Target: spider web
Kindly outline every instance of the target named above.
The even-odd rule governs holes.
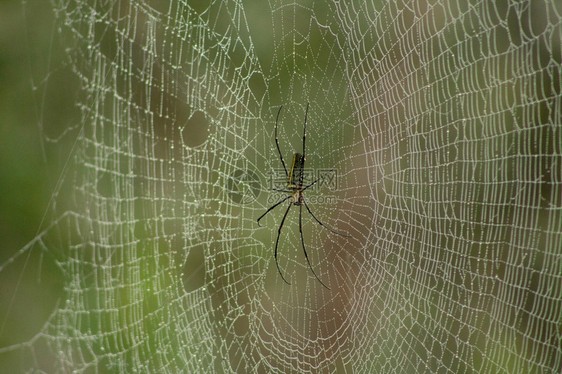
[[[0,355],[20,371],[135,372],[429,372],[436,373],[479,372],[558,372],[562,367],[562,6],[556,1],[227,1],[52,0],[55,28],[54,40],[66,56],[61,63],[81,88],[75,102],[80,118],[55,135],[44,129],[45,147],[66,151],[69,160],[59,167],[60,178],[42,229],[29,244],[3,258],[0,275],[16,274],[2,335],[11,331],[15,297],[31,277],[59,286],[59,295],[47,304],[48,315],[31,337],[0,346]],[[327,226],[351,237],[335,236],[303,212],[303,233],[311,265],[330,291],[317,282],[305,259],[300,240],[298,206],[293,207],[280,234],[279,263],[291,286],[283,282],[274,263],[274,247],[285,204],[267,214],[260,229],[255,220],[282,196],[271,190],[282,167],[274,143],[274,121],[280,106],[279,141],[287,164],[302,146],[302,127],[308,102],[307,170],[335,170],[336,178],[304,192],[314,214]],[[39,270],[30,265],[37,256],[44,263]],[[44,84],[53,79],[55,68],[50,67]]]

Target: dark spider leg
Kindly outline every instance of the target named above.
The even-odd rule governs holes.
[[[277,203],[271,207],[263,214],[257,219],[258,226],[262,227],[261,226],[259,222],[265,215],[282,203],[292,197],[290,196],[288,196]]]
[[[278,127],[278,120],[282,107],[281,105],[277,114],[275,129],[275,140],[280,159],[284,168],[286,175],[287,176],[288,176],[288,172],[281,152],[279,144],[277,131]]]
[[[290,203],[288,207],[282,220],[278,230],[278,234],[277,236],[275,248],[274,255],[275,260],[278,271],[285,283],[290,284],[285,278],[282,273],[278,262],[278,256],[277,258],[278,250],[278,245],[281,232],[285,220],[291,207],[294,204]]]
[[[294,191],[286,189],[281,189],[273,188],[272,190],[278,192],[291,193]]]
[[[335,234],[339,235],[343,237],[352,237],[349,235],[343,234],[332,229],[323,224],[312,212],[303,197],[302,200],[306,208],[311,215],[316,221],[319,224],[326,229]]]
[[[302,245],[305,256],[306,259],[310,269],[316,278],[323,286],[329,290],[331,290],[330,288],[323,283],[313,269],[309,260],[305,246],[304,239],[304,237],[302,229],[302,204],[298,207],[300,208],[299,217],[299,227],[301,238]]]
[[[307,115],[308,115],[309,103],[307,103],[307,108],[306,108],[304,124],[303,137],[303,160],[300,178],[300,185],[302,186],[303,183],[306,158],[306,152],[305,148],[306,138]]]
[[[325,178],[326,174],[324,174],[322,175],[314,181],[302,189],[302,193],[303,192],[307,189],[315,184],[319,181]],[[329,170],[332,171],[334,170]]]
[[[320,177],[313,182],[302,189],[302,193],[303,192],[307,189],[315,184],[319,181],[325,177],[323,176]]]

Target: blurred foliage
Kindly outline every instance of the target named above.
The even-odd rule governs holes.
[[[50,71],[53,62],[59,63],[65,56],[60,50],[52,48],[54,31],[53,26],[52,3],[44,0],[1,0],[0,5],[0,234],[3,243],[0,252],[0,266],[4,266],[0,275],[0,349],[27,341],[38,333],[62,295],[60,276],[52,254],[45,254],[39,240],[21,256],[16,256],[44,227],[48,222],[47,214],[58,179],[68,156],[69,149],[63,140],[57,139],[57,148],[48,149],[49,136],[44,131],[45,125],[59,133],[64,132],[75,109],[69,103],[75,87],[56,70]],[[9,351],[0,355],[2,370],[8,370],[18,364],[17,357],[11,357]]]

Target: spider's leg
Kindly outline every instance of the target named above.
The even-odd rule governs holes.
[[[289,204],[289,205],[282,220],[278,230],[278,233],[276,241],[274,255],[275,261],[278,271],[282,278],[286,283],[290,285],[290,283],[286,280],[281,271],[278,261],[278,245],[281,232],[285,220],[291,207],[294,204]]]
[[[308,185],[303,188],[302,190],[303,192],[310,187],[311,187],[319,181],[323,179],[324,179],[327,174],[328,173],[323,173],[321,176]],[[330,172],[333,172],[333,169],[331,169]]]
[[[292,190],[284,189],[273,188],[272,190],[278,192],[290,193],[293,192]]]
[[[306,160],[306,151],[305,147],[306,139],[306,134],[307,118],[309,106],[309,103],[307,103],[307,108],[306,108],[304,124],[303,137],[303,157],[302,168],[300,178],[300,184],[302,187],[304,176],[304,168]]]
[[[275,129],[275,140],[277,148],[279,155],[281,161],[285,172],[287,177],[288,177],[288,171],[287,171],[283,156],[282,155],[279,144],[277,131],[278,127],[278,121],[282,106],[281,106],[278,111],[276,120]]]
[[[324,174],[317,179],[308,185],[303,188],[302,190],[303,192],[307,189],[315,184],[319,181],[324,178]]]
[[[335,234],[339,235],[343,237],[352,237],[349,235],[343,234],[332,229],[323,224],[312,212],[303,197],[302,201],[303,201],[306,208],[310,214],[316,221],[319,224],[326,229]]]
[[[299,227],[301,238],[302,245],[305,256],[306,259],[310,269],[316,278],[323,286],[329,290],[331,290],[330,288],[323,283],[313,269],[309,260],[306,249],[305,245],[303,232],[302,229],[302,204],[298,207],[300,208],[299,215]]]
[[[269,208],[268,210],[257,219],[258,226],[261,226],[259,222],[265,215],[278,206],[282,203],[292,197],[290,196],[288,196]]]

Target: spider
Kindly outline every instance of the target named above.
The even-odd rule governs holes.
[[[323,227],[333,233],[345,237],[350,237],[327,227],[313,214],[304,197],[304,191],[313,186],[325,176],[324,174],[309,184],[303,187],[304,171],[304,167],[306,159],[306,131],[309,103],[307,103],[304,122],[304,126],[302,146],[302,153],[295,153],[289,170],[287,169],[280,147],[277,133],[279,116],[282,109],[282,105],[279,109],[276,120],[275,129],[275,141],[279,156],[287,178],[287,188],[284,190],[273,189],[282,192],[290,193],[290,195],[284,198],[269,208],[256,220],[260,227],[260,220],[270,212],[284,202],[289,200],[289,204],[281,221],[278,231],[275,247],[274,255],[275,261],[278,271],[285,283],[290,284],[284,276],[280,268],[278,260],[278,246],[282,228],[290,209],[294,205],[299,207],[299,228],[302,246],[306,260],[310,269],[316,278],[326,289],[331,289],[323,283],[312,267],[306,250],[302,227],[302,209],[303,205],[316,222]]]

